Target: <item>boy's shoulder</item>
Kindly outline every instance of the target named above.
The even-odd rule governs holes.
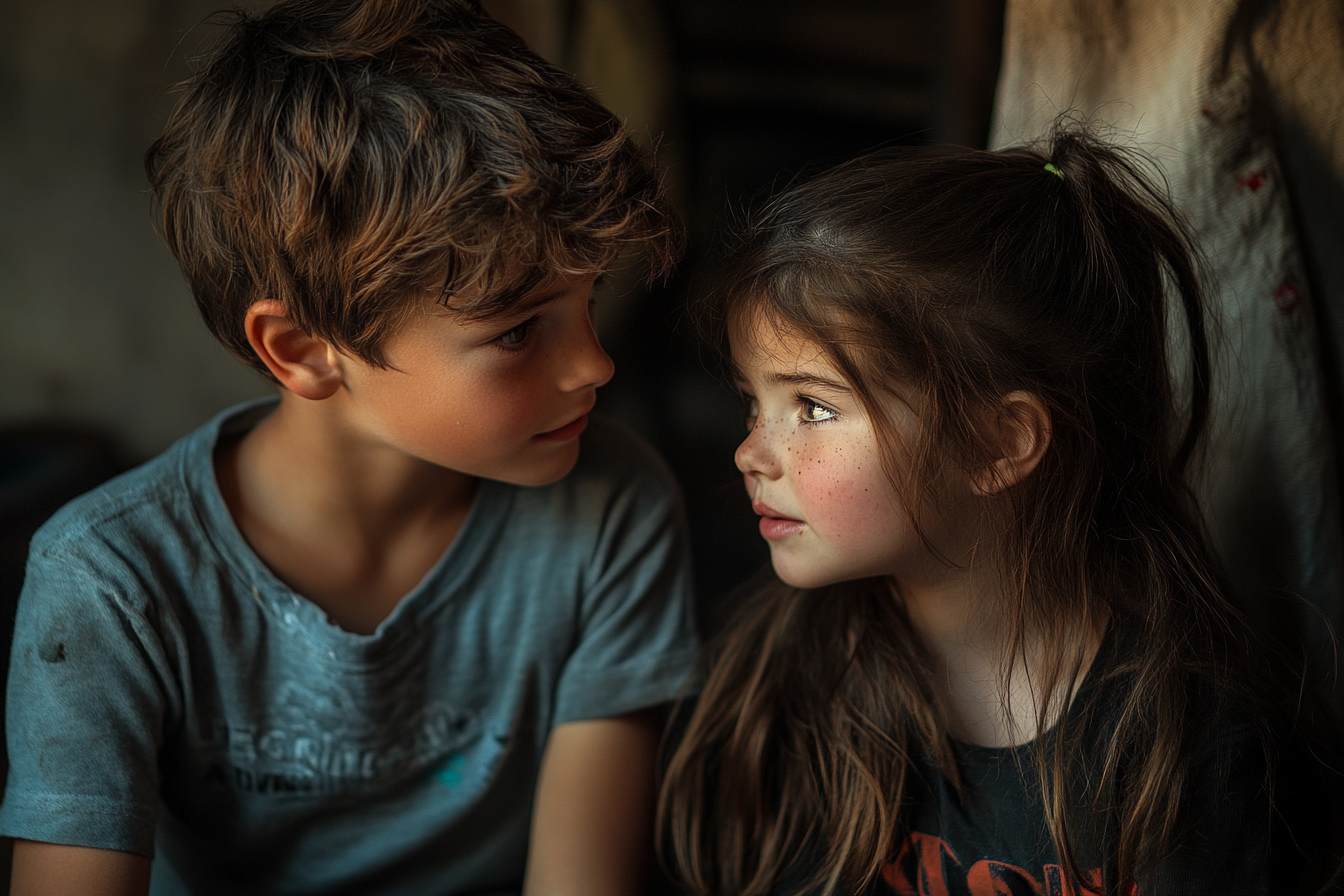
[[[253,572],[250,552],[237,532],[214,479],[213,450],[221,434],[249,429],[275,406],[271,399],[228,408],[154,458],[68,503],[41,527],[32,540],[29,562],[65,569],[68,574],[117,580],[139,576],[148,568],[185,573],[203,563]],[[578,462],[569,474],[549,486],[531,487],[492,483],[483,491],[475,521],[487,529],[499,525],[529,529],[524,535],[550,542],[551,551],[577,547],[615,528],[629,531],[642,523],[680,519],[682,499],[678,483],[662,458],[643,438],[619,423],[595,416],[583,438]]]
[[[155,457],[63,505],[33,536],[29,557],[57,560],[95,557],[108,562],[161,555],[193,545],[213,543],[228,535],[219,531],[219,513],[210,511],[223,508],[215,485],[212,461],[215,444],[223,428],[248,427],[271,410],[274,401],[262,400],[229,408],[182,438]]]

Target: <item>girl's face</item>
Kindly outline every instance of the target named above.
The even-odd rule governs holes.
[[[733,354],[740,387],[748,401],[749,433],[734,455],[760,521],[760,532],[769,544],[775,573],[788,584],[808,588],[875,575],[890,575],[911,586],[934,586],[948,575],[948,566],[928,549],[885,472],[875,430],[856,395],[817,344],[758,318],[747,339],[734,342]],[[887,410],[902,443],[912,445],[918,431],[918,417],[908,405],[893,398]],[[935,512],[921,512],[922,527],[940,549],[956,515],[942,506]]]

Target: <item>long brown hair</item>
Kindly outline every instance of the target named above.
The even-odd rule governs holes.
[[[1208,418],[1211,372],[1198,254],[1179,216],[1136,156],[1063,124],[1041,145],[997,152],[950,149],[892,149],[861,157],[775,199],[748,223],[726,252],[722,275],[695,311],[709,341],[724,347],[764,318],[816,342],[864,403],[907,508],[948,463],[976,471],[995,457],[992,437],[974,422],[1014,389],[1037,395],[1051,414],[1052,443],[1033,474],[1000,494],[1010,522],[1002,536],[1012,658],[1023,663],[1028,631],[1059,648],[1034,681],[1043,733],[1057,694],[1072,694],[1084,668],[1085,632],[1123,621],[1137,647],[1106,674],[1126,681],[1115,703],[1080,700],[1036,747],[1045,815],[1061,862],[1077,885],[1086,818],[1102,818],[1113,887],[1154,864],[1176,841],[1189,757],[1200,735],[1190,716],[1194,701],[1223,703],[1242,692],[1241,630],[1198,521],[1186,478]],[[926,750],[954,783],[958,778],[951,745],[894,582],[864,579],[807,591],[775,583],[762,587],[714,647],[704,689],[668,768],[660,796],[660,844],[694,893],[748,896],[770,892],[792,865],[822,894],[853,893],[872,881],[902,836],[912,757]],[[903,466],[881,396],[900,388],[921,397],[921,432]],[[1100,745],[1086,738],[1102,714],[1111,722]]]

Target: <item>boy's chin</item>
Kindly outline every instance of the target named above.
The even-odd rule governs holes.
[[[526,487],[539,487],[552,484],[562,479],[572,471],[577,463],[579,451],[576,439],[572,446],[565,446],[569,449],[544,463],[540,463],[513,471],[508,471],[503,476],[492,477],[509,484]]]

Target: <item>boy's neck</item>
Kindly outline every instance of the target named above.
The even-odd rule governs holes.
[[[287,585],[322,608],[335,623],[351,631],[369,634],[424,577],[455,539],[473,503],[477,479],[357,438],[329,404],[283,393],[279,408],[242,437],[219,445],[214,458],[217,476],[229,511],[254,552]]]

